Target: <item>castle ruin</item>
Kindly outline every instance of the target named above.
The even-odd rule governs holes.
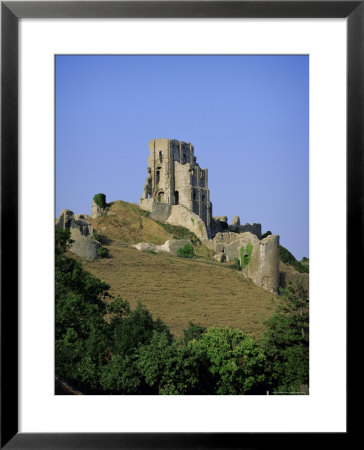
[[[221,262],[239,259],[244,275],[250,278],[257,284],[273,292],[277,292],[279,281],[279,236],[269,235],[262,240],[261,225],[256,223],[241,225],[239,216],[235,216],[230,226],[226,216],[212,217],[212,206],[208,184],[208,170],[199,168],[192,143],[169,139],[154,139],[149,142],[148,173],[142,196],[139,202],[141,208],[150,212],[152,219],[171,224],[186,227],[197,235],[209,248],[213,249]],[[242,249],[249,249],[248,254],[242,254]]]
[[[194,233],[209,249],[213,250],[215,259],[221,262],[238,262],[242,274],[263,288],[276,293],[279,285],[279,235],[261,235],[261,224],[257,223],[241,225],[239,216],[235,216],[230,225],[226,216],[212,217],[212,206],[208,184],[208,170],[200,168],[195,156],[193,144],[171,139],[154,139],[149,142],[148,173],[139,206],[150,213],[150,217],[154,220],[177,226],[185,227]],[[87,260],[98,260],[100,244],[94,234],[94,230],[87,215],[74,215],[72,211],[64,210],[56,221],[56,226],[65,229],[70,229],[73,242],[69,250]],[[177,250],[190,241],[184,240],[168,240],[162,245],[155,245],[148,243],[139,243],[133,246],[139,250],[176,254]],[[112,214],[105,198],[105,207],[95,202],[95,195],[92,205],[92,218]]]
[[[194,154],[194,148],[191,143],[184,142],[171,139],[153,139],[148,144],[150,152],[148,160],[148,176],[146,180],[142,197],[139,203],[142,208],[152,211],[156,204],[175,205],[179,205],[183,206],[198,216],[204,223],[207,229],[210,229],[212,208],[208,186],[208,169],[201,169]]]

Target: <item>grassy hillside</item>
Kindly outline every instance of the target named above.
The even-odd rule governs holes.
[[[212,257],[213,252],[202,245],[196,243],[195,252],[199,256],[193,260],[176,257],[169,254],[157,254],[140,252],[130,245],[142,241],[161,245],[168,239],[191,237],[183,234],[190,232],[181,227],[165,226],[154,221],[136,205],[119,201],[112,204],[109,215],[92,220],[93,225],[97,231],[104,246],[108,251],[108,257],[95,262],[83,262],[84,268],[111,286],[110,293],[115,296],[119,295],[134,308],[139,300],[150,310],[154,317],[160,317],[177,337],[182,337],[183,329],[187,328],[189,321],[208,327],[215,326],[228,326],[241,329],[259,338],[263,329],[262,320],[267,319],[275,309],[278,297],[259,287],[236,271],[233,263],[218,264]]]
[[[187,327],[189,321],[205,326],[230,326],[234,328],[241,328],[255,336],[260,336],[262,329],[261,320],[269,317],[274,309],[273,295],[262,289],[233,269],[232,265],[222,264],[202,258],[191,260],[175,257],[168,254],[155,254],[141,252],[133,248],[123,246],[118,242],[112,242],[107,247],[111,257],[92,263],[83,263],[84,268],[111,286],[110,293],[114,295],[120,294],[134,309],[139,299],[148,308],[155,317],[160,317],[170,328],[172,333],[179,337],[183,336],[183,329]]]
[[[146,242],[158,245],[164,244],[166,240],[175,239],[191,239],[195,244],[195,255],[212,258],[213,252],[199,242],[195,234],[183,227],[160,223],[151,219],[148,212],[141,209],[135,204],[122,201],[116,201],[109,204],[110,211],[108,215],[100,217],[96,219],[91,219],[91,222],[98,234],[102,243],[105,247],[113,241],[118,241],[123,243],[134,244],[142,242]]]
[[[134,244],[140,242],[148,242],[159,245],[163,244],[167,240],[173,238],[171,233],[168,233],[164,228],[148,217],[148,213],[141,209],[137,205],[121,201],[117,201],[110,204],[110,211],[108,215],[91,220],[92,224],[102,238],[103,236],[106,243],[108,239],[113,239]]]

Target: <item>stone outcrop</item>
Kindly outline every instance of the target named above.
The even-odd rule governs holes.
[[[240,225],[240,217],[238,216],[234,216],[232,223],[232,225]]]
[[[160,248],[162,247],[157,245],[149,243],[138,243],[138,244],[131,245],[138,250],[148,252],[153,252],[157,253],[161,251]]]
[[[73,212],[69,210],[63,210],[60,215],[56,220],[56,226],[57,226],[63,229],[70,229],[70,235],[72,242],[70,246],[70,251],[84,259],[91,261],[98,260],[98,255],[97,251],[101,244],[93,238],[94,229],[90,223],[80,217],[83,217],[83,215],[74,216]]]
[[[191,244],[191,240],[180,239],[178,240],[167,240],[161,247],[161,251],[167,252],[176,255],[179,248],[183,247],[187,244]]]
[[[175,255],[177,254],[177,250],[182,247],[188,243],[191,244],[191,240],[168,240],[162,245],[158,245],[147,243],[139,243],[132,246],[141,251],[149,251],[157,253],[162,253],[160,252],[169,253]]]

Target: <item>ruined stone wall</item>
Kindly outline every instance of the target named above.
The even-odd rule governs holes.
[[[218,232],[213,239],[210,239],[207,244],[208,247],[216,252],[222,252],[225,248],[227,245],[236,240],[241,236],[237,233],[231,232]]]
[[[191,185],[191,165],[187,164],[183,165],[177,161],[174,162],[175,174],[175,189],[178,193],[178,203],[174,204],[179,204],[184,206],[194,212],[192,199],[193,195],[193,189]]]
[[[147,198],[149,199],[144,199],[139,201],[139,205],[141,209],[151,212],[152,212],[153,208],[153,207],[155,204],[155,202],[153,198]]]
[[[105,210],[95,203],[94,199],[92,202],[92,210],[91,217],[93,218],[97,218],[101,216],[102,216],[105,211]]]
[[[214,238],[207,241],[206,245],[215,251],[218,256],[220,261],[233,261],[235,257],[239,259],[242,269],[242,273],[253,280],[257,285],[276,293],[279,285],[279,236],[275,235],[271,235],[261,240],[254,234],[250,232],[236,233],[229,231],[224,232],[218,232]],[[244,246],[245,261],[242,257],[240,250]]]
[[[154,203],[152,208],[151,210],[152,212],[150,217],[154,220],[156,220],[160,222],[166,222],[171,213],[171,211],[172,205],[167,204],[163,203]]]
[[[70,246],[70,251],[87,260],[93,261],[99,258],[97,251],[101,244],[93,238],[94,229],[90,223],[86,221],[84,215],[76,215],[71,211],[66,209],[61,211],[59,218],[56,219],[55,223],[56,227],[59,227],[63,229],[70,229],[70,239],[73,241]]]
[[[148,145],[149,146],[150,154],[148,160],[148,166],[151,170],[151,189],[150,196],[159,202],[164,203],[174,204],[174,192],[172,192],[171,185],[174,184],[174,171],[171,167],[171,163],[169,155],[169,140],[167,139],[151,140]]]
[[[239,259],[242,269],[242,273],[253,280],[256,284],[272,292],[277,293],[279,285],[279,236],[275,235],[271,235],[260,241],[254,234],[248,232],[238,234],[239,238],[225,245],[223,249],[226,256],[231,262],[235,257]],[[241,250],[243,247],[243,255]]]

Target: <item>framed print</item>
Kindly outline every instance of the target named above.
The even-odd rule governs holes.
[[[1,270],[1,445],[7,448],[196,448],[246,448],[264,444],[275,437],[290,446],[295,435],[305,444],[313,434],[338,433],[337,439],[348,439],[346,316],[348,300],[358,288],[362,264],[355,256],[362,238],[363,54],[363,5],[361,1],[254,1],[196,1],[28,2],[7,1],[1,4],[2,61],[1,114]],[[147,174],[138,175],[139,205],[146,206],[139,219],[144,230],[156,219],[175,227],[184,221],[178,215],[191,199],[188,227],[203,237],[203,221],[210,239],[223,232],[251,232],[270,243],[275,237],[251,225],[247,231],[236,216],[233,223],[212,213],[206,167],[221,169],[221,183],[229,184],[223,159],[235,142],[220,138],[217,152],[206,151],[201,168],[196,161],[200,151],[187,136],[162,136],[149,105],[172,111],[160,119],[169,134],[176,128],[168,125],[190,113],[201,135],[211,133],[210,150],[218,129],[212,118],[218,116],[226,137],[229,129],[241,130],[241,141],[234,135],[237,146],[247,140],[257,159],[234,159],[242,168],[230,175],[255,185],[247,166],[258,166],[282,178],[285,161],[294,150],[292,137],[286,154],[275,140],[281,129],[286,135],[297,136],[303,126],[307,132],[303,139],[308,150],[308,102],[310,130],[310,290],[314,294],[310,306],[310,395],[286,395],[285,384],[273,391],[259,383],[245,396],[236,395],[235,384],[213,384],[209,377],[193,392],[182,386],[178,392],[167,381],[156,390],[153,383],[119,389],[122,374],[104,370],[102,389],[92,387],[92,365],[75,366],[74,387],[60,377],[61,388],[88,395],[54,395],[54,366],[61,367],[53,355],[55,326],[52,319],[58,314],[49,298],[54,289],[54,218],[61,229],[92,223],[92,243],[99,259],[110,250],[130,259],[138,250],[115,247],[105,239],[106,217],[113,218],[124,208],[123,215],[136,213],[127,203],[108,204],[101,188],[94,192],[92,217],[65,216],[69,203],[78,197],[77,188],[88,190],[90,173],[113,180],[125,189],[116,200],[126,200],[136,166],[149,165]],[[269,78],[262,78],[267,62],[275,67],[275,104],[292,112],[280,122],[275,113],[262,112],[256,99],[249,104],[248,90],[241,101],[251,105],[247,116],[238,116],[239,79],[234,76],[243,73],[252,92],[258,77],[261,87],[269,85]],[[234,277],[246,272],[255,284],[276,292],[275,275],[264,272],[260,281],[250,272],[255,256],[254,239],[232,250],[215,242],[212,254],[232,265]],[[145,233],[151,239],[142,258],[154,258],[172,228]],[[255,114],[273,125],[259,148],[259,126],[254,141],[249,141],[250,118]],[[107,172],[92,159],[106,157],[104,146],[108,129],[118,148],[124,138],[124,151],[106,155],[111,158]],[[132,137],[152,133],[149,144],[150,158],[136,161]],[[133,275],[129,285],[129,295],[139,296],[135,284],[147,284],[149,278]],[[117,352],[114,348],[100,352],[103,367],[109,367]],[[176,324],[172,316],[162,318],[177,336],[188,323]],[[270,146],[283,157],[276,167],[263,148]],[[308,181],[308,153],[304,159],[295,162]],[[70,190],[67,200],[53,199],[58,186]],[[303,89],[285,75],[298,72]],[[64,161],[58,152],[56,166],[52,147],[63,148]],[[273,197],[273,182],[261,188]],[[74,140],[63,139],[65,123]],[[150,355],[145,352],[145,370],[150,370]],[[121,157],[130,170],[116,168]],[[208,307],[204,307],[199,316],[203,326]],[[308,393],[308,387],[302,382],[297,393]],[[293,82],[287,98],[279,86],[287,87]],[[295,109],[301,101],[298,92],[302,93],[302,116]],[[333,378],[328,367],[339,361]],[[185,241],[178,251],[192,252]],[[92,262],[84,264],[91,273],[97,267]],[[110,308],[110,324],[119,312]],[[166,325],[157,322],[154,335]],[[117,264],[117,257],[103,260],[107,263]],[[260,72],[252,72],[252,57]],[[88,113],[100,109],[97,120]],[[221,103],[210,102],[213,96],[222,98]],[[71,251],[78,239],[73,233]],[[140,362],[145,348],[139,345]],[[73,372],[70,364],[65,370],[61,374]],[[82,134],[87,122],[89,136]],[[87,107],[74,114],[83,102]],[[196,98],[204,99],[203,105],[194,102]],[[265,91],[265,102],[273,91]],[[114,102],[118,94],[124,103]],[[167,75],[173,72],[173,84]]]

